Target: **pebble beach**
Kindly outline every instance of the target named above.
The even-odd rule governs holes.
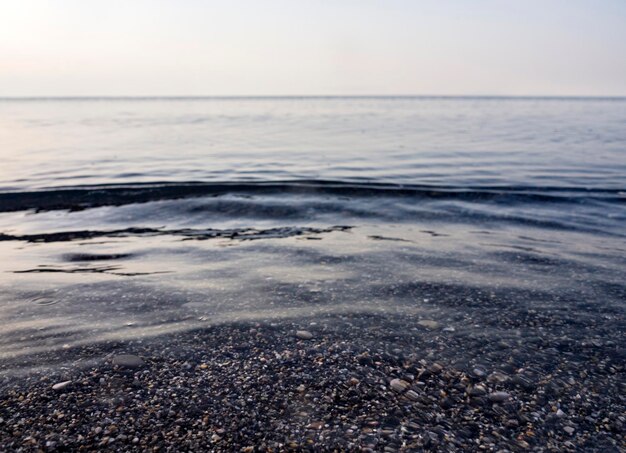
[[[617,452],[623,449],[624,400],[623,361],[603,359],[602,347],[573,337],[568,345],[549,344],[554,338],[542,338],[532,347],[481,344],[478,340],[465,344],[454,328],[431,320],[357,315],[320,318],[305,324],[300,322],[236,323],[173,336],[161,341],[124,342],[65,351],[67,362],[61,369],[33,372],[23,379],[4,379],[0,404],[0,443],[5,451],[243,451],[590,451]],[[551,361],[552,348],[565,348],[574,351],[587,362]],[[461,357],[472,357],[463,366]]]

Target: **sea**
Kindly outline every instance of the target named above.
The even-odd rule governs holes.
[[[288,320],[310,330],[322,319],[361,319],[360,329],[388,319],[410,319],[413,325],[389,324],[389,340],[426,327],[449,337],[449,347],[439,349],[437,359],[456,365],[502,360],[502,342],[539,368],[566,354],[572,361],[586,348],[595,348],[597,359],[623,364],[626,293],[626,98],[426,97],[183,97],[179,98],[18,98],[0,99],[0,372],[6,379],[44,367],[68,367],[73,361],[70,351],[110,342],[158,341],[175,335],[228,323],[279,323]]]

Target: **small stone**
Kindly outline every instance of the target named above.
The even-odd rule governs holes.
[[[57,391],[61,391],[67,388],[71,383],[71,381],[67,380],[69,381],[64,381],[53,385],[52,388],[53,390]]]
[[[489,383],[504,383],[510,380],[510,378],[505,374],[497,371],[492,373],[491,373],[487,379]]]
[[[301,393],[305,392],[306,388],[304,384],[302,384],[298,386],[296,390],[300,393]]]
[[[419,394],[412,390],[408,390],[410,391],[407,391],[406,396],[410,399],[416,401],[419,399]]]
[[[359,380],[353,377],[349,379],[348,383],[352,386],[357,386],[360,382]]]
[[[419,322],[418,320],[418,325],[425,327],[429,329],[435,329],[439,327],[439,323],[437,321],[431,320],[420,320]]]
[[[493,402],[498,403],[506,401],[510,398],[510,394],[501,391],[497,391],[489,394],[489,400]]]
[[[440,405],[443,409],[447,410],[453,408],[455,404],[453,400],[449,397],[446,397],[441,400]]]
[[[573,435],[575,431],[575,429],[574,428],[570,426],[567,426],[563,428],[565,432],[569,434],[569,435]]]
[[[514,419],[510,419],[506,421],[505,425],[510,428],[516,428],[520,425],[519,424],[518,420]]]
[[[484,368],[480,367],[476,367],[472,370],[472,374],[477,377],[480,378],[482,378],[486,376],[486,371]]]
[[[324,425],[324,422],[320,421],[316,421],[311,423],[307,426],[307,428],[317,430],[321,429]]]
[[[468,394],[472,396],[480,396],[485,395],[486,391],[486,390],[483,386],[479,385],[477,385],[469,389]]]
[[[139,356],[128,354],[124,354],[122,355],[118,355],[114,357],[112,361],[113,365],[118,366],[124,368],[140,368],[145,364],[143,360]]]
[[[443,366],[438,363],[433,363],[428,369],[429,372],[433,374],[437,374],[439,373],[443,370]]]
[[[298,330],[296,333],[296,337],[300,339],[307,340],[309,340],[313,338],[313,334],[311,332],[304,330]]]
[[[556,412],[556,416],[560,418],[564,417],[565,415],[564,411],[563,411],[560,409],[559,408]]]
[[[409,386],[409,383],[403,380],[399,379],[392,379],[390,383],[390,387],[394,390],[398,392],[402,392],[406,390]]]

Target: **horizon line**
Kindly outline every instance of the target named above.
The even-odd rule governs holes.
[[[513,99],[545,99],[600,100],[626,100],[626,95],[499,95],[487,94],[483,95],[453,94],[396,94],[392,95],[376,94],[342,95],[327,94],[325,95],[54,95],[0,96],[0,101],[39,100],[184,100],[221,99],[391,99]]]

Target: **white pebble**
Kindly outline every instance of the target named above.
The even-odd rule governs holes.
[[[52,388],[53,390],[57,391],[61,391],[68,387],[71,382],[72,381],[64,381],[53,385]]]

